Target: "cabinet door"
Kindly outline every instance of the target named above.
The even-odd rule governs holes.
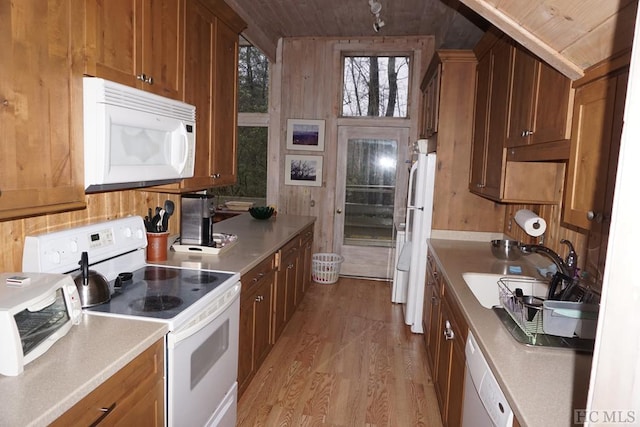
[[[589,230],[596,227],[600,227],[601,221],[593,221],[589,219],[603,214],[606,180],[610,149],[613,143],[612,136],[616,95],[616,77],[610,77],[597,80],[577,89],[575,97],[570,158],[565,199],[564,220],[573,225]]]
[[[91,0],[86,2],[86,25],[87,31],[86,38],[87,62],[85,72],[89,75],[103,78],[132,87],[137,87],[143,84],[137,77],[141,77],[143,72],[140,57],[142,49],[142,37],[139,19],[142,13],[142,2],[138,0]]]
[[[254,302],[255,325],[254,342],[254,356],[255,370],[260,366],[268,354],[271,348],[271,313],[272,295],[275,279],[275,272],[272,271],[262,278],[259,286],[256,291]]]
[[[218,19],[216,25],[214,53],[215,52],[212,137],[212,164],[211,169],[213,180],[213,185],[218,186],[235,184],[237,180],[237,93],[238,45],[238,34],[224,23]]]
[[[105,78],[131,87],[135,87],[174,99],[182,99],[182,49],[184,25],[184,13],[183,0],[92,0],[87,2],[86,25],[88,30],[86,38],[87,62],[85,72],[90,75]]]
[[[492,54],[486,54],[478,63],[476,71],[476,91],[474,121],[474,128],[472,148],[470,180],[470,189],[472,192],[481,193],[484,186],[485,178],[485,165],[487,137],[489,106],[491,87],[491,79],[493,59]]]
[[[85,202],[83,181],[82,128],[81,86],[77,87],[77,77],[81,72],[72,59],[74,40],[69,24],[76,5],[69,2],[57,2],[49,8],[35,2],[4,2],[3,7],[0,40],[3,56],[0,62],[0,152],[0,220],[84,208]]]
[[[299,259],[297,250],[289,256],[283,259],[285,268],[285,310],[284,319],[287,323],[295,311],[296,303],[296,299],[295,295],[296,291],[296,284],[298,276],[297,272],[298,270],[298,263]]]
[[[451,357],[450,375],[449,382],[448,400],[447,421],[447,426],[460,426],[462,420],[463,406],[465,366],[465,340],[460,337],[454,341]],[[459,342],[463,343],[462,347]]]
[[[514,49],[510,108],[506,142],[507,147],[519,146],[528,144],[530,133],[534,131],[532,124],[537,72],[539,61],[530,54],[522,49]]]
[[[141,72],[147,75],[147,84],[144,89],[162,96],[178,100],[182,99],[183,53],[184,29],[184,0],[143,0],[143,12],[142,31],[143,39],[141,55]]]
[[[537,93],[535,101],[535,108],[532,127],[534,132],[529,137],[529,144],[535,144],[562,140],[570,138],[570,127],[568,123],[569,117],[569,104],[571,92],[571,81],[565,76],[560,73],[544,62],[538,61]]]
[[[430,315],[429,319],[427,356],[434,382],[437,381],[437,374],[439,366],[439,362],[438,358],[441,332],[440,324],[441,308],[440,310],[441,302],[441,284],[439,276],[439,273],[434,271],[435,286],[430,287]]]
[[[510,79],[510,69],[512,60],[513,46],[505,40],[499,40],[491,51],[493,59],[491,90],[489,108],[488,131],[485,165],[485,180],[482,193],[495,198],[501,198],[505,158],[504,146],[506,135],[509,99]]]
[[[615,189],[616,174],[622,130],[624,109],[628,79],[628,69],[616,78],[616,91],[613,118],[611,145],[609,150],[606,180],[606,186],[603,197],[602,211],[594,214],[593,218],[590,222],[591,228],[588,238],[585,265],[585,269],[595,276],[596,281],[601,282],[603,278],[606,259],[611,214]]]
[[[254,301],[255,294],[252,292],[246,296],[243,296],[240,306],[239,340],[238,367],[237,380],[240,395],[245,390],[248,385],[253,373],[254,349],[254,326],[255,322]]]
[[[185,191],[207,188],[212,185],[211,166],[213,156],[211,144],[212,140],[212,118],[211,114],[213,86],[212,77],[214,62],[214,49],[216,17],[197,0],[188,0],[186,4],[186,17],[187,27],[185,37],[185,51],[184,74],[189,78],[185,79],[184,92],[184,101],[196,106],[196,152],[194,170],[194,177],[183,180],[180,184],[180,188]]]

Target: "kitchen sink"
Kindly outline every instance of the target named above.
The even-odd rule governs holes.
[[[517,275],[502,275],[496,274],[467,272],[462,275],[465,282],[474,295],[478,302],[485,308],[490,309],[495,306],[500,305],[499,297],[498,282],[500,278],[518,278],[517,287],[521,287],[525,295],[546,295],[547,291],[547,287],[545,282],[541,282],[532,277]],[[511,282],[507,280],[504,282],[511,292],[516,291],[512,288]]]

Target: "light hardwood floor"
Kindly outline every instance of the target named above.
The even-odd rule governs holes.
[[[427,366],[423,335],[413,335],[403,321],[401,306],[390,303],[390,285],[385,282],[341,278],[335,285],[322,285],[313,283],[278,341],[241,398],[238,407],[238,426],[403,426],[442,426],[433,383]]]

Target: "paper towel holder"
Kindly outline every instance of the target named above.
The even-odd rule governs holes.
[[[544,244],[546,227],[546,224],[543,218],[538,216],[535,212],[527,209],[521,209],[516,211],[509,221],[509,230],[511,230],[513,220],[527,234],[532,237],[539,237],[538,244]],[[526,229],[524,224],[522,224],[516,217],[520,214],[528,214],[537,218],[531,225],[531,229],[543,231],[539,234]]]

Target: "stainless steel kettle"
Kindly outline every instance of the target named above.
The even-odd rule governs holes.
[[[79,273],[74,276],[74,281],[79,294],[82,308],[98,305],[110,301],[111,295],[108,281],[103,275],[93,270],[89,270],[88,256],[88,252],[82,252],[79,264],[81,267]]]

